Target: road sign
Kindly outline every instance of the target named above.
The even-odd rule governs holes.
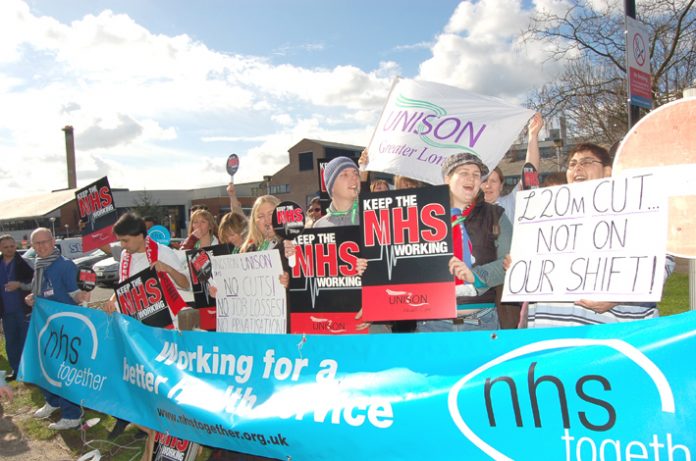
[[[643,107],[648,109],[652,109],[652,97],[651,80],[650,61],[648,45],[650,34],[648,27],[644,24],[626,15],[626,59],[627,63],[630,101],[632,105]]]

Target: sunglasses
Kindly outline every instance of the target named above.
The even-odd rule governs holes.
[[[321,208],[317,207],[318,208],[310,208],[309,211],[314,212],[321,212]]]

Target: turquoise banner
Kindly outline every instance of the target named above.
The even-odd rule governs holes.
[[[171,331],[146,326],[128,317],[39,299],[35,307],[19,377],[86,406],[186,440],[284,460],[447,460],[451,459],[542,460],[691,460],[696,444],[696,369],[689,359],[696,355],[696,313],[610,326],[487,332],[344,336],[267,335]]]

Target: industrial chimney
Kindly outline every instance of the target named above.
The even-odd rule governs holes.
[[[68,188],[72,189],[76,188],[76,173],[75,150],[74,136],[73,131],[73,127],[68,125],[61,129],[65,132],[66,154],[67,171],[68,181]]]

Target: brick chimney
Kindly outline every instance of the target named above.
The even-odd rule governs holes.
[[[65,132],[66,154],[68,188],[72,189],[76,188],[76,173],[75,150],[73,127],[68,125],[61,130]]]

